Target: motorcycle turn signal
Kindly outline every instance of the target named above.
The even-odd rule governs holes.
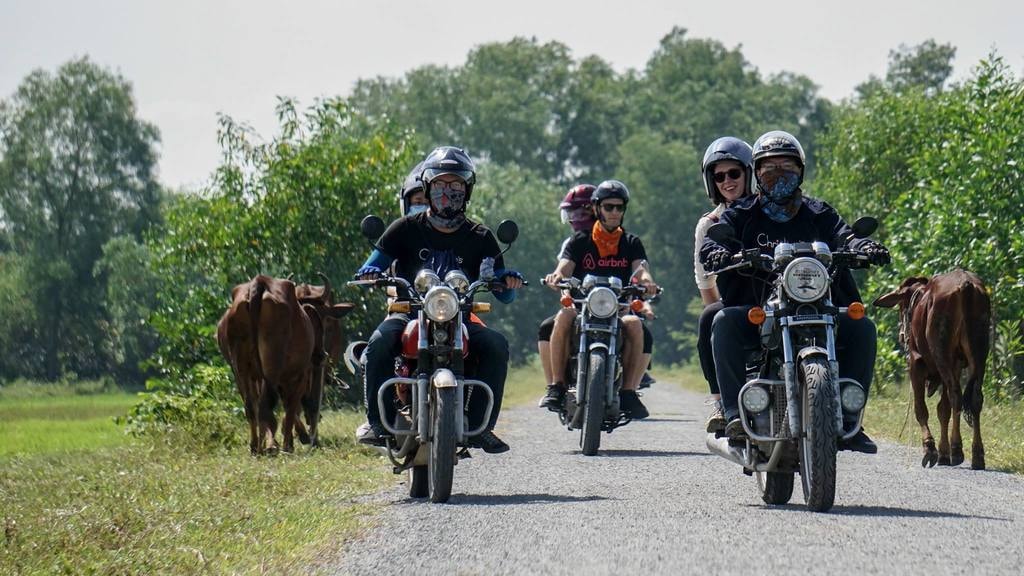
[[[763,324],[766,318],[765,311],[760,307],[754,307],[751,308],[748,312],[747,316],[749,322],[755,325],[759,325]]]

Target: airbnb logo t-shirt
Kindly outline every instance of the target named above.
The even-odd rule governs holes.
[[[633,261],[646,259],[646,253],[643,244],[638,237],[627,232],[623,233],[619,241],[616,253],[602,258],[590,235],[590,230],[575,233],[564,245],[559,258],[573,261],[575,265],[573,276],[580,279],[589,274],[600,276],[611,276],[618,277],[624,284],[628,282],[632,272],[631,265]]]

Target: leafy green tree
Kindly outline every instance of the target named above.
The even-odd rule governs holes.
[[[29,74],[11,98],[0,105],[0,208],[4,233],[12,250],[27,260],[25,286],[39,317],[45,317],[46,327],[38,331],[35,343],[43,352],[43,361],[38,370],[25,374],[55,379],[68,369],[84,375],[96,375],[106,369],[102,308],[95,304],[102,299],[104,289],[93,276],[93,269],[107,240],[118,235],[139,235],[158,217],[160,190],[154,175],[158,129],[137,118],[130,84],[121,77],[83,58],[64,63],[54,75],[40,69]]]
[[[884,89],[900,92],[910,89],[920,89],[930,94],[941,92],[945,87],[953,69],[952,63],[956,53],[956,48],[950,44],[938,44],[932,38],[918,45],[912,46],[900,45],[898,49],[890,50],[887,72],[884,81],[873,75],[866,81],[854,88],[860,98],[864,98]]]

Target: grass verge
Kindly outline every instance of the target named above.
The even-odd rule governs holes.
[[[99,573],[239,573],[243,574],[304,572],[318,558],[328,554],[370,522],[376,505],[359,498],[388,484],[394,477],[376,453],[356,446],[351,434],[363,416],[354,412],[326,412],[321,433],[326,448],[311,453],[302,446],[295,455],[253,459],[246,449],[202,449],[187,439],[168,436],[159,441],[124,439],[109,441],[94,433],[90,449],[56,450],[23,444],[20,453],[0,456],[0,574]],[[50,419],[51,431],[68,426],[69,419]],[[45,409],[30,402],[25,413],[36,414]],[[4,403],[5,417],[19,412]],[[239,438],[245,434],[244,426],[239,426]]]

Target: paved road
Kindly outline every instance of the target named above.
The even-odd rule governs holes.
[[[830,513],[812,513],[804,507],[798,479],[791,505],[768,507],[761,502],[755,481],[734,465],[708,452],[704,444],[702,397],[660,382],[644,398],[653,416],[603,436],[600,457],[585,457],[578,453],[578,433],[560,428],[555,415],[528,406],[503,412],[500,433],[513,448],[506,455],[473,457],[458,464],[451,502],[442,506],[407,499],[404,483],[378,496],[389,502],[377,526],[352,543],[327,568],[330,574],[391,574],[797,574],[1024,574],[1024,479],[1004,473],[971,471],[966,464],[953,468],[921,469],[919,453],[907,447],[883,443],[877,456],[840,453],[836,504]]]

